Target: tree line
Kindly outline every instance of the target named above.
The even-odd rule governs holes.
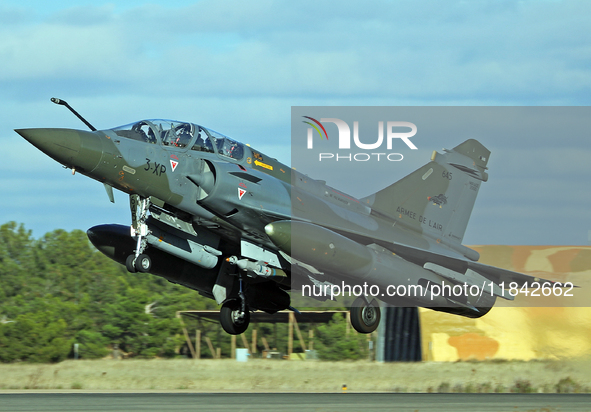
[[[121,265],[104,256],[91,245],[83,231],[75,230],[69,232],[59,229],[52,231],[37,239],[21,224],[10,222],[0,226],[0,361],[58,362],[73,356],[73,344],[78,343],[80,357],[87,359],[103,358],[116,346],[128,356],[146,358],[183,356],[185,343],[180,320],[175,317],[176,311],[189,310],[219,309],[216,302],[201,296],[195,291],[168,282],[160,277],[141,273],[130,273]],[[345,337],[345,319],[335,318],[332,322],[315,328],[315,348],[322,359],[358,359],[366,356],[365,336],[353,334]],[[196,321],[186,321],[189,328],[199,328],[226,357],[230,357],[230,338],[214,323],[190,324]],[[273,325],[257,324],[259,336],[273,336],[272,345],[281,351],[287,344],[287,325],[278,325],[275,332]],[[308,325],[300,325],[306,334]],[[205,351],[201,357],[212,356]],[[249,339],[250,330],[245,333]]]

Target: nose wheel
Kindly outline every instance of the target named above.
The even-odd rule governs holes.
[[[129,273],[136,273],[137,271],[135,267],[135,255],[129,255],[126,260],[125,266]]]
[[[381,316],[381,312],[378,304],[375,298],[370,304],[365,297],[358,297],[353,303],[350,312],[351,323],[354,329],[360,333],[364,333],[367,334],[373,332],[378,327]]]
[[[140,254],[136,259],[136,255],[129,255],[126,260],[126,267],[129,272],[134,273],[138,272],[145,273],[150,271],[152,266],[151,258],[146,254]]]

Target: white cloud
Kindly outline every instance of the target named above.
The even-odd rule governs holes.
[[[586,2],[488,2],[454,3],[428,2],[429,8],[419,7],[413,2],[380,2],[369,5],[348,1],[338,7],[324,2],[287,3],[270,1],[252,2],[204,2],[184,7],[145,5],[121,12],[109,5],[85,6],[65,9],[55,13],[40,24],[28,24],[0,31],[0,56],[4,62],[0,73],[5,80],[68,79],[112,83],[124,93],[169,92],[184,96],[188,94],[236,96],[386,97],[391,96],[427,101],[434,98],[486,99],[492,97],[498,100],[532,102],[540,98],[552,101],[571,95],[576,103],[582,98],[576,94],[591,87],[588,56],[590,35],[584,19],[575,16],[587,13],[591,7]]]
[[[104,129],[143,118],[177,118],[204,124],[289,163],[290,109],[291,105],[508,105],[589,104],[591,93],[591,32],[587,29],[591,4],[585,1],[453,1],[344,2],[214,1],[170,1],[112,3],[83,0],[70,7],[58,2],[4,2],[0,9],[0,142],[4,144],[1,187],[5,188],[1,215],[32,218],[44,204],[42,221],[60,222],[60,204],[76,204],[89,211],[74,219],[82,230],[90,226],[83,219],[109,221],[113,209],[93,210],[90,204],[107,201],[100,184],[70,175],[11,131],[23,127],[84,127],[77,119],[47,100],[53,96],[66,99],[96,126]],[[564,125],[572,121],[566,114],[558,124],[534,123],[525,108],[510,123],[524,126],[495,136],[479,135],[474,127],[444,135],[434,132],[420,149],[433,142],[435,147],[448,146],[469,137],[485,138],[491,151],[491,181],[484,186],[473,216],[481,216],[478,208],[497,219],[499,213],[488,207],[498,199],[526,202],[523,187],[534,190],[530,200],[555,207],[557,214],[585,216],[585,198],[576,187],[589,174],[587,137],[589,128],[582,128],[578,136],[564,136]],[[515,205],[515,213],[540,228],[545,214],[526,213],[529,208]],[[520,224],[517,220],[498,225],[491,223],[499,238],[508,228]],[[573,199],[571,207],[544,195],[544,184],[559,199]],[[499,118],[478,119],[485,130]],[[539,239],[543,229],[528,239]],[[66,192],[60,190],[65,184],[73,186]],[[464,136],[467,129],[477,135]]]

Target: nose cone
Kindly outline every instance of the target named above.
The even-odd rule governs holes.
[[[19,129],[15,131],[36,147],[54,159],[63,158],[65,159],[77,156],[79,153],[81,144],[79,135],[77,130],[65,129],[58,129],[41,128],[37,129]]]
[[[95,133],[71,129],[49,128],[38,128],[36,129],[20,129],[14,130],[20,135],[40,150],[52,158],[68,167],[91,171],[100,161],[102,154],[101,146],[99,138]]]

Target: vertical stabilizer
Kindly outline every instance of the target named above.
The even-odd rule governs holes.
[[[477,141],[470,139],[450,150],[444,149],[443,153],[434,152],[429,163],[395,183],[365,199],[376,213],[385,215],[398,221],[414,230],[451,243],[461,243],[481,184],[489,178],[486,172],[490,151]]]

